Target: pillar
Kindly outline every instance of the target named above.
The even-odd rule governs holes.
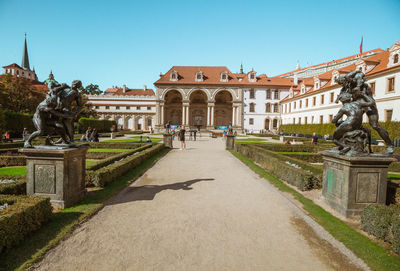
[[[189,123],[189,103],[190,102],[186,101],[182,103],[183,107],[182,105],[182,124],[183,126],[187,126]]]
[[[232,111],[232,127],[236,126],[236,106],[233,106]]]
[[[164,104],[160,104],[160,116],[161,114],[160,118],[161,122],[160,125],[163,126],[164,124]]]
[[[211,125],[211,107],[212,106],[208,105],[207,110],[207,121],[206,125],[207,127]]]
[[[214,126],[214,122],[215,124],[214,119],[214,112],[215,106],[216,105],[212,104],[211,109],[211,126],[215,127]]]

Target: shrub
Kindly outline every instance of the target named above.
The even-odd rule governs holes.
[[[31,232],[40,228],[42,224],[48,221],[52,214],[52,208],[48,198],[38,197],[19,196],[9,195],[0,195],[0,204],[6,203],[10,206],[0,211],[0,252],[9,248],[17,244],[21,241]]]
[[[1,157],[0,155],[0,167],[15,166],[22,166],[26,165],[26,157],[21,155],[9,156],[2,155]]]
[[[90,166],[86,167],[87,170],[96,170],[109,165],[114,162],[122,159],[126,157],[134,154],[134,153],[142,151],[152,146],[151,144],[147,144],[147,145],[133,149],[129,151],[121,153],[119,153],[110,157],[97,162],[92,163]]]
[[[390,230],[393,217],[395,209],[384,205],[372,204],[366,206],[363,210],[361,217],[361,229],[374,236],[385,241],[391,241],[390,234]]]
[[[303,191],[321,187],[322,171],[318,169],[309,167],[316,172],[311,172],[310,170],[301,168],[299,165],[304,163],[269,151],[249,144],[238,144],[234,146],[236,151],[248,157],[275,176],[284,181],[293,185],[294,185]]]
[[[305,161],[309,163],[322,163],[323,161],[322,155],[320,154],[310,153],[292,152],[284,152],[278,154],[282,154],[288,157],[294,158],[300,160]]]
[[[86,159],[105,159],[110,157],[122,153],[120,152],[87,152],[86,155]]]
[[[11,135],[13,138],[18,137],[22,137],[22,133],[24,128],[27,128],[32,133],[35,129],[36,130],[34,126],[32,121],[33,115],[24,113],[13,112],[9,111],[5,111],[4,113],[6,124],[5,122],[5,126],[6,130],[10,130],[11,131]]]
[[[133,168],[134,168],[141,164],[142,162],[164,149],[164,145],[160,144],[156,144],[149,148],[144,150],[138,154],[133,154],[127,157],[122,160],[101,168],[97,170],[86,170],[86,181],[87,185],[93,185],[102,187],[111,182]]]
[[[391,229],[393,237],[393,248],[396,253],[400,254],[400,215],[398,214],[393,216],[392,227]]]
[[[387,189],[386,204],[400,204],[400,180],[388,180],[387,185]]]
[[[78,145],[84,145],[89,144],[91,148],[101,148],[120,149],[132,149],[145,145],[146,143],[126,142],[95,142],[85,143],[77,142]]]
[[[25,176],[19,175],[0,175],[0,179],[11,179],[16,180],[16,182],[10,183],[4,183],[0,184],[0,194],[20,195],[25,195],[26,193],[26,181]]]
[[[78,120],[81,130],[87,130],[88,127],[91,127],[92,129],[96,128],[98,131],[99,132],[108,132],[110,131],[112,126],[115,125],[115,127],[117,126],[115,121],[113,120],[100,120],[92,118],[85,118],[83,117]]]
[[[15,142],[11,143],[0,143],[0,149],[7,149],[16,148],[20,148],[24,146],[24,142]]]
[[[7,148],[1,149],[0,147],[0,155],[14,154],[18,154],[18,149],[20,148]]]
[[[335,129],[335,125],[330,123],[324,124],[290,124],[280,125],[279,130],[280,132],[295,133],[311,134],[314,132],[318,134],[323,135],[327,134],[332,135]],[[391,138],[400,138],[400,122],[392,121],[388,122],[380,122],[380,125],[385,128],[388,132]],[[372,137],[381,138],[376,131],[370,127],[370,125],[366,123],[362,125],[364,125],[371,129]]]

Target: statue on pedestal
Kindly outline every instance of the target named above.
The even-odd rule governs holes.
[[[165,125],[166,130],[166,134],[169,134],[170,133],[171,121],[168,121]]]
[[[27,148],[33,148],[32,144],[32,140],[39,136],[47,136],[46,145],[66,147],[75,147],[73,135],[73,119],[79,112],[82,108],[82,103],[80,94],[78,90],[82,85],[81,81],[74,80],[71,87],[65,84],[59,84],[55,81],[51,81],[48,83],[49,95],[39,104],[33,117],[33,121],[34,125],[37,130],[31,134],[25,142],[24,147]],[[51,143],[50,136],[54,131],[61,137],[55,144]],[[77,106],[73,113],[71,110],[72,101],[76,101]]]
[[[344,104],[332,121],[337,127],[333,136],[333,142],[338,146],[339,154],[350,156],[366,155],[372,153],[371,146],[371,130],[362,126],[363,113],[366,113],[371,127],[376,130],[385,142],[387,147],[386,155],[393,154],[394,149],[388,133],[378,122],[379,118],[378,112],[375,101],[373,97],[371,88],[365,81],[363,72],[356,70],[345,75],[339,76],[335,81],[342,86],[341,91],[337,98],[336,102],[340,101]],[[348,117],[344,120],[340,120],[344,115]]]

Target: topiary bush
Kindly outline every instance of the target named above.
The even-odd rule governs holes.
[[[16,180],[15,182],[11,183],[0,183],[0,194],[21,195],[25,195],[26,193],[26,180],[25,176],[21,175],[0,175],[0,180],[9,179]]]
[[[78,122],[80,127],[82,131],[86,131],[90,126],[93,130],[95,128],[99,132],[110,132],[111,128],[114,125],[116,127],[118,126],[114,120],[102,120],[91,118],[85,118],[83,117],[78,120]]]
[[[400,214],[395,214],[393,217],[391,231],[392,231],[393,239],[393,249],[396,253],[400,254]]]
[[[10,156],[2,155],[0,157],[0,167],[17,166],[25,166],[26,164],[26,157],[21,155]]]
[[[391,241],[390,230],[393,217],[396,208],[391,208],[385,205],[372,204],[366,206],[363,210],[361,217],[361,229],[374,236],[385,241]]]
[[[121,176],[130,170],[140,165],[141,163],[165,148],[163,144],[156,144],[142,151],[137,154],[133,154],[121,160],[96,170],[86,170],[86,183],[88,186],[92,185],[102,187],[108,183],[113,181],[117,178]]]
[[[41,225],[49,220],[52,215],[52,207],[48,198],[38,197],[19,196],[9,195],[0,195],[0,206],[6,203],[9,205],[7,208],[0,210],[0,253],[8,249],[22,241],[30,232],[37,230],[41,227]]]

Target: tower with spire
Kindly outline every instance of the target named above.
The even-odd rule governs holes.
[[[25,32],[25,39],[23,53],[21,66],[24,70],[28,71],[32,71],[30,69],[29,61],[27,45],[26,34]]]

